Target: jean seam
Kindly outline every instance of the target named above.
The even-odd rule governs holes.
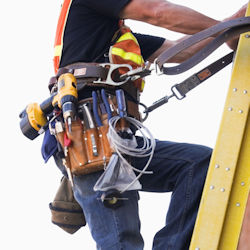
[[[112,212],[113,215],[116,228],[116,230],[118,241],[119,250],[122,250],[121,240],[119,230],[119,226],[118,217],[117,217],[114,209]]]
[[[183,227],[184,223],[187,213],[188,207],[190,202],[191,186],[192,181],[193,177],[193,174],[194,168],[193,168],[196,163],[192,163],[189,168],[188,173],[187,187],[185,197],[185,205],[183,213],[180,220],[179,227],[176,234],[177,235],[179,234]],[[171,250],[171,246],[168,246],[167,250]],[[176,242],[176,236],[175,239],[173,243],[174,246]]]

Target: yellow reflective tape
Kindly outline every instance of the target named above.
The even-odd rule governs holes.
[[[129,60],[139,65],[142,65],[144,62],[142,56],[131,52],[127,52],[122,49],[118,48],[112,47],[112,49],[111,53],[114,55],[120,56],[121,57],[125,60]]]
[[[54,56],[58,56],[61,57],[62,51],[62,45],[58,45],[54,47]]]
[[[132,40],[138,45],[139,45],[137,40],[134,35],[130,32],[127,32],[123,34],[117,41],[117,43],[125,40]]]

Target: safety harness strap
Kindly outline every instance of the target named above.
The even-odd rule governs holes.
[[[203,60],[209,55],[216,49],[225,42],[242,33],[250,30],[250,17],[244,17],[220,23],[214,26],[197,33],[185,40],[170,48],[166,50],[157,58],[155,63],[159,68],[162,73],[169,75],[173,75],[182,73],[191,68]],[[180,52],[205,39],[213,36],[224,31],[226,31],[217,37],[208,45],[201,50],[192,57],[184,62],[176,66],[172,67],[164,67],[163,65],[169,61],[169,60]]]
[[[170,98],[175,97],[180,100],[184,98],[185,98],[186,94],[193,89],[209,78],[228,65],[232,62],[234,54],[234,52],[232,52],[224,56],[213,63],[204,68],[198,72],[189,77],[181,83],[173,85],[171,89],[172,93],[172,95],[168,96],[164,96],[164,97],[158,100],[148,107],[145,106],[145,110],[146,116],[143,120],[147,118],[148,113],[152,111],[166,103],[167,103]]]
[[[187,93],[199,85],[213,75],[225,67],[232,62],[233,58],[234,52],[230,53],[211,64],[206,67],[197,73],[188,78],[181,83],[174,85],[172,88],[173,91],[177,90],[179,95],[175,94],[178,99],[180,99],[184,98]]]

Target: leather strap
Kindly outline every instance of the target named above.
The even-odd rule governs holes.
[[[250,17],[244,17],[220,23],[216,25],[195,34],[187,39],[165,51],[156,59],[156,64],[164,74],[171,75],[179,74],[184,72],[191,68],[203,60],[209,55],[216,49],[225,42],[242,33],[250,30]],[[209,37],[211,37],[219,33],[225,32],[221,34],[205,47],[189,59],[178,65],[173,67],[164,67],[163,64],[168,62],[171,58],[180,52],[201,41]]]
[[[68,73],[72,73],[76,78],[78,82],[78,90],[86,85],[90,87],[101,87],[112,90],[116,90],[118,88],[116,87],[111,85],[98,83],[93,83],[98,79],[106,79],[108,72],[109,69],[101,66],[100,67],[98,63],[73,63],[75,64],[66,65],[68,66],[59,69],[57,75],[53,77],[50,78],[49,85],[49,89],[50,91],[57,82],[58,79],[61,74]],[[129,81],[118,87],[123,89],[130,98],[131,99],[135,102],[139,102],[139,91],[134,85],[132,81]]]
[[[87,83],[88,82],[92,82],[97,79],[99,78],[104,79],[107,77],[108,69],[101,66],[98,66],[98,64],[92,63],[74,63],[62,68],[59,68],[58,72],[56,76],[50,78],[49,85],[49,89],[51,90],[54,85],[57,81],[60,75],[67,73],[72,73],[76,78],[77,79],[85,79]]]

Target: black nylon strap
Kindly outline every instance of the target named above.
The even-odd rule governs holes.
[[[187,93],[209,78],[213,75],[232,62],[234,54],[234,52],[230,53],[211,64],[206,67],[200,71],[188,78],[181,83],[177,84],[172,87],[172,90],[177,98],[180,99],[184,98]],[[179,92],[178,94],[174,91],[176,90]]]
[[[175,84],[171,89],[172,91],[172,95],[168,96],[164,96],[164,97],[158,100],[148,107],[145,106],[145,111],[143,112],[147,114],[150,112],[168,102],[169,99],[175,96],[176,98],[180,100],[184,98],[189,91],[193,89],[213,75],[225,67],[232,62],[234,54],[234,52],[231,52],[223,57],[194,74],[182,82],[178,84]]]

